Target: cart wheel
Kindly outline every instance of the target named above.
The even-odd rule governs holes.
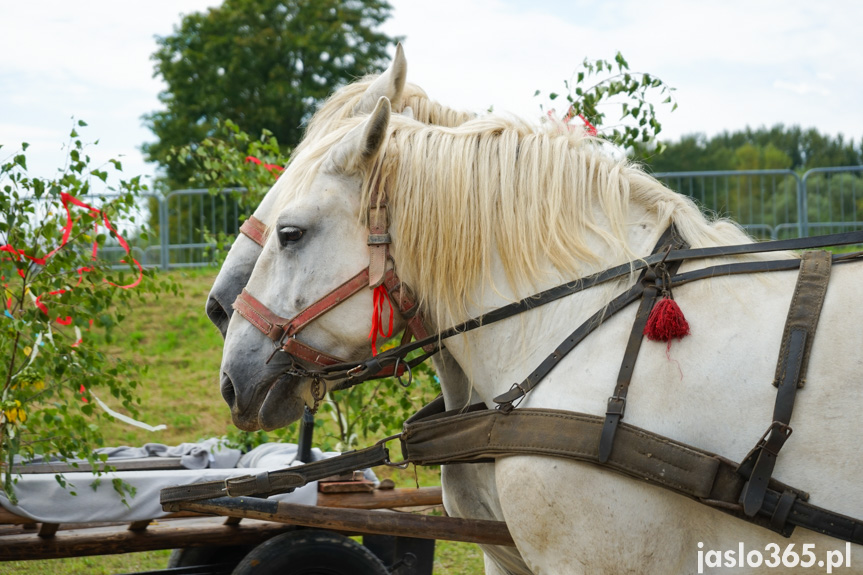
[[[223,568],[224,572],[229,572],[255,547],[248,545],[241,546],[213,546],[178,549],[173,549],[168,562],[168,568],[188,567],[210,565],[217,565]]]
[[[347,537],[327,531],[301,530],[281,534],[270,539],[253,549],[239,564],[232,575],[384,575],[389,573],[382,563],[371,551]]]

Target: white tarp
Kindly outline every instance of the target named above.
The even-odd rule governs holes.
[[[18,505],[13,505],[4,494],[0,492],[0,505],[12,513],[40,522],[57,523],[128,522],[162,517],[168,513],[162,511],[159,501],[160,489],[170,486],[209,481],[215,481],[237,476],[277,470],[295,464],[297,445],[276,443],[264,444],[241,456],[239,451],[220,447],[216,440],[208,440],[200,443],[169,447],[158,444],[149,444],[142,448],[108,448],[109,462],[132,458],[151,457],[180,457],[185,469],[145,471],[125,471],[101,474],[96,490],[92,486],[97,477],[89,472],[64,473],[67,488],[60,487],[53,474],[23,474],[15,487]],[[317,502],[317,481],[288,494],[276,495],[269,499],[313,505]],[[136,496],[127,499],[129,505],[124,505],[112,485],[113,478],[119,478],[136,487]],[[338,454],[312,449],[312,459],[317,460]],[[366,469],[366,476],[375,482],[374,474]],[[230,464],[237,467],[221,468],[214,466]]]

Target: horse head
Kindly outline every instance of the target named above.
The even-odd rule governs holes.
[[[361,80],[339,89],[323,104],[310,121],[303,140],[294,151],[290,162],[275,185],[266,194],[249,221],[258,223],[258,234],[238,234],[209,293],[206,305],[206,314],[224,336],[233,312],[232,305],[248,281],[262,248],[262,238],[274,224],[278,198],[292,190],[309,166],[305,159],[305,152],[347,118],[367,114],[373,110],[380,97],[388,97],[394,111],[411,116],[422,122],[447,126],[458,125],[471,118],[471,114],[455,111],[430,100],[422,89],[406,82],[407,62],[401,44],[398,44],[394,58],[388,69],[379,76]]]
[[[303,140],[292,154],[296,159],[322,135],[328,133],[335,124],[353,115],[368,114],[374,107],[380,97],[386,97],[397,107],[401,105],[406,84],[407,64],[401,44],[397,44],[395,56],[389,68],[378,77],[354,83],[339,90],[324,104],[311,120]],[[224,337],[233,311],[231,306],[248,281],[261,250],[261,238],[250,235],[238,234],[209,293],[206,305],[206,314]],[[272,226],[275,202],[283,190],[293,186],[303,162],[291,161],[275,185],[268,191],[254,213],[252,221],[260,222],[263,228]],[[420,91],[415,86],[407,90],[411,96]]]
[[[265,242],[246,287],[233,305],[237,311],[228,323],[221,373],[221,393],[231,408],[234,423],[242,429],[275,429],[300,418],[305,405],[312,407],[325,391],[314,386],[322,383],[305,375],[306,368],[364,358],[370,354],[369,333],[373,325],[372,311],[383,312],[374,305],[372,288],[380,282],[370,264],[369,228],[360,216],[362,188],[385,140],[391,111],[389,100],[382,96],[369,117],[348,131],[343,130],[322,138],[322,145],[310,151],[315,167],[283,201],[274,221],[274,231]],[[404,326],[404,320],[396,314],[391,335]]]

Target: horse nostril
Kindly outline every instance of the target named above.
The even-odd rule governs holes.
[[[222,373],[221,392],[222,396],[230,408],[234,409],[236,398],[236,391],[230,376],[226,373]]]
[[[223,337],[225,336],[230,318],[229,312],[225,310],[218,300],[213,297],[209,297],[206,306],[206,314],[211,321],[220,331]]]

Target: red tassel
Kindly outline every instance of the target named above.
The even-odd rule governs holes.
[[[665,297],[655,305],[650,314],[643,333],[649,340],[670,342],[674,338],[681,339],[685,336],[690,334],[690,327],[680,308],[676,302],[669,297]]]
[[[388,297],[386,288],[383,284],[374,288],[373,297],[373,311],[371,331],[369,333],[368,338],[372,340],[372,355],[376,356],[378,352],[377,347],[377,338],[378,334],[386,338],[391,337],[393,332],[393,316],[394,312],[392,304]],[[382,317],[384,302],[388,303],[390,308],[389,315],[388,332],[384,333]]]

